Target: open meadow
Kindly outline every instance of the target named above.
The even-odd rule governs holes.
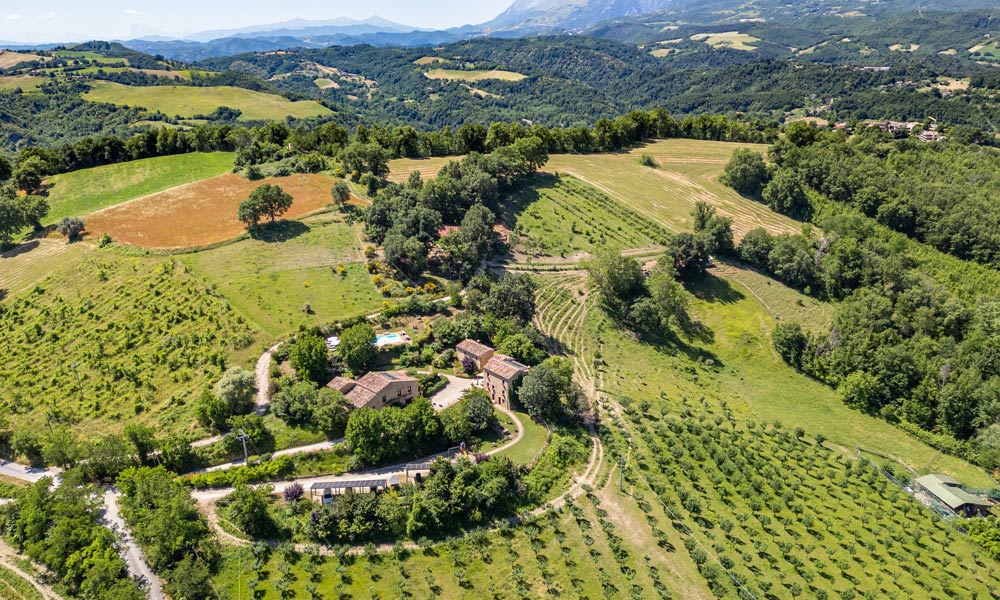
[[[47,222],[53,223],[64,217],[81,217],[90,213],[161,191],[223,174],[232,170],[234,153],[191,153],[145,159],[81,170],[53,176],[46,181],[46,187],[50,209]]]
[[[318,325],[354,316],[371,314],[382,308],[383,299],[372,283],[364,265],[357,226],[347,225],[338,213],[321,213],[298,222],[282,224],[276,238],[247,239],[213,249],[184,256],[180,259],[202,276],[213,282],[234,307],[274,339],[293,333],[301,325]],[[345,267],[342,274],[337,272],[338,265]],[[307,304],[311,310],[307,313],[303,310]]]
[[[153,249],[171,249],[194,248],[220,243],[243,235],[246,227],[237,218],[239,204],[248,198],[253,190],[265,184],[278,185],[293,197],[293,204],[284,217],[291,220],[322,210],[331,203],[330,190],[334,180],[330,177],[314,174],[299,174],[283,177],[251,181],[232,173],[219,176],[176,187],[88,215],[86,219],[88,233],[96,237],[107,232],[115,241],[130,245]]]
[[[460,70],[437,68],[426,72],[425,76],[430,79],[452,81],[475,82],[487,80],[515,81],[520,81],[526,78],[524,74],[508,71],[495,69],[491,70]]]
[[[6,76],[0,77],[0,90],[8,91],[18,89],[24,92],[30,92],[38,90],[42,84],[48,81],[46,78],[27,75],[21,76]]]
[[[315,101],[292,101],[280,96],[227,86],[207,87],[165,86],[126,86],[115,82],[94,82],[92,89],[84,95],[85,100],[142,108],[184,118],[210,114],[220,107],[227,107],[241,110],[241,120],[282,120],[286,117],[303,118],[331,115],[331,111]]]

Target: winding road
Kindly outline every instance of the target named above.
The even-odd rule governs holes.
[[[122,557],[126,564],[130,574],[148,593],[150,600],[166,600],[161,584],[159,579],[149,566],[120,513],[118,502],[119,493],[113,489],[107,489],[103,496],[104,507],[100,518],[102,523],[117,536],[122,548]]]

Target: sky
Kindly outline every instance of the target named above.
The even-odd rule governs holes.
[[[298,19],[331,19],[341,17],[362,19],[375,15],[411,26],[437,29],[489,21],[507,8],[513,0],[297,0],[290,2],[267,0],[164,0],[153,2],[118,0],[37,0],[33,2],[15,2],[4,0],[0,5],[0,40],[30,43],[83,41],[95,39],[126,39],[149,35],[182,36],[208,30],[236,28]]]

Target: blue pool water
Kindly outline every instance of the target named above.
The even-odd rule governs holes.
[[[375,346],[379,347],[391,345],[397,345],[404,342],[403,338],[397,333],[391,333],[387,334],[379,334],[376,339]]]

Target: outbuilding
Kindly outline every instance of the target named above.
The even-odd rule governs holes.
[[[918,489],[924,491],[936,500],[956,513],[967,517],[987,515],[992,504],[988,499],[972,494],[965,490],[958,481],[946,475],[938,474],[929,474],[916,479],[915,483]]]

